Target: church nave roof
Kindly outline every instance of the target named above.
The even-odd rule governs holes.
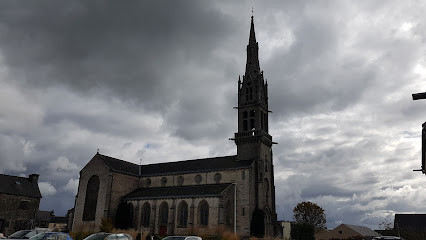
[[[197,172],[217,171],[231,169],[247,168],[251,165],[252,161],[237,161],[237,155],[232,156],[228,156],[199,159],[190,160],[174,162],[161,163],[155,164],[141,165],[141,172],[140,176],[149,176],[173,174],[179,174]],[[139,165],[136,164],[97,153],[101,159],[103,159],[113,171],[136,176],[139,176]]]
[[[227,183],[225,184],[218,184],[200,185],[182,186],[166,187],[144,188],[140,188],[130,193],[122,198],[124,200],[132,200],[155,199],[178,198],[201,197],[215,197],[220,195],[227,188],[233,184],[231,183]]]

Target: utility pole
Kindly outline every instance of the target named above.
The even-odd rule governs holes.
[[[422,124],[422,152],[421,169],[413,170],[414,171],[420,171],[424,174],[426,174],[426,122]],[[424,93],[416,93],[412,94],[413,101],[414,100],[426,99],[426,92],[422,92]]]

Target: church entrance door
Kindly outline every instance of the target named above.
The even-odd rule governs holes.
[[[167,230],[169,209],[168,204],[167,202],[163,202],[160,206],[159,213],[159,235],[162,236],[166,236],[167,234]]]
[[[160,226],[159,229],[159,234],[162,238],[163,237],[167,235],[167,226]]]
[[[133,215],[134,211],[133,206],[131,203],[121,202],[118,206],[116,211],[115,222],[115,227],[121,229],[127,229],[133,225]]]
[[[253,212],[252,216],[251,229],[250,228],[251,232],[250,235],[253,236],[260,238],[263,238],[265,234],[265,214],[263,210],[257,209]]]

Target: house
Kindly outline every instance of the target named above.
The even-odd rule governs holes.
[[[344,239],[348,239],[352,237],[361,237],[366,240],[370,240],[377,236],[381,236],[378,233],[365,226],[361,226],[345,224],[341,224],[332,230],[328,231],[322,231],[315,234],[315,239],[318,240]]]
[[[52,216],[50,221],[48,225],[48,229],[50,229],[53,231],[60,231],[62,232],[67,230],[67,219],[66,217]]]
[[[3,233],[7,236],[18,230],[33,228],[36,218],[37,212],[39,208],[40,200],[42,197],[38,185],[38,174],[31,174],[28,178],[1,174],[0,175],[0,232]]]
[[[282,239],[285,240],[290,240],[291,238],[291,226],[292,222],[288,221],[279,221],[279,226],[281,227]]]
[[[405,229],[409,230],[412,229],[421,230],[425,230],[426,228],[426,214],[395,214],[394,225],[394,229]]]
[[[40,209],[37,213],[36,219],[36,223],[35,226],[39,228],[48,228],[49,223],[52,217],[53,215],[54,217],[54,211],[40,211]]]

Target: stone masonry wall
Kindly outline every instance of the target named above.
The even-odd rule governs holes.
[[[6,194],[0,194],[0,219],[3,223],[3,229],[0,229],[0,232],[4,233],[7,236],[18,230],[19,230],[31,227],[31,220],[35,220],[37,212],[39,208],[40,199],[38,198]],[[26,209],[21,209],[19,208],[22,201],[25,201],[28,208]]]
[[[140,178],[140,187],[182,186],[220,184],[225,183],[231,183],[235,182],[237,186],[237,233],[242,236],[248,236],[250,232],[250,205],[253,193],[249,194],[250,188],[250,179],[251,173],[250,169],[232,169],[228,170],[185,174],[163,175],[144,177]],[[180,201],[184,200],[188,203],[189,211],[189,218],[191,218],[191,205],[193,209],[193,223],[190,219],[187,224],[195,227],[198,226],[198,204],[202,199],[194,198],[196,199],[179,199],[149,200],[152,209],[155,205],[155,217],[151,214],[151,219],[155,218],[154,225],[150,228],[154,228],[154,234],[158,234],[158,222],[159,206],[162,201],[166,201],[171,209],[173,205],[177,207]],[[220,199],[216,198],[208,198],[204,199],[209,203],[210,210],[209,219],[209,227],[215,227],[220,226],[220,205],[229,198],[231,200],[232,212],[232,221],[230,226],[224,226],[232,231],[233,227],[233,199],[234,191],[232,185]],[[170,233],[179,234],[187,233],[187,229],[181,229],[177,227],[177,217],[175,213],[173,222],[169,226],[174,226]],[[136,210],[137,209],[136,213],[140,215],[141,208],[145,201],[131,201]],[[140,216],[135,216],[135,220],[140,226]],[[197,183],[196,178],[197,174],[201,176],[201,181]],[[177,210],[169,209],[169,213]],[[183,177],[183,182],[179,181]]]
[[[109,168],[103,160],[96,155],[90,161],[80,172],[80,176],[77,196],[76,196],[74,217],[73,224],[73,231],[86,230],[95,231],[99,228],[101,221],[108,209],[109,190],[111,185],[111,178],[112,174]],[[96,214],[95,221],[82,221],[88,179],[94,175],[98,176],[100,181],[99,187],[98,198],[96,208]]]
[[[110,182],[113,181],[109,188],[111,190],[106,192],[106,195],[109,196],[109,201],[107,209],[109,210],[107,216],[115,223],[115,217],[117,208],[120,202],[122,197],[133,191],[137,189],[139,184],[139,178],[135,176],[126,175],[118,173],[113,173]]]

